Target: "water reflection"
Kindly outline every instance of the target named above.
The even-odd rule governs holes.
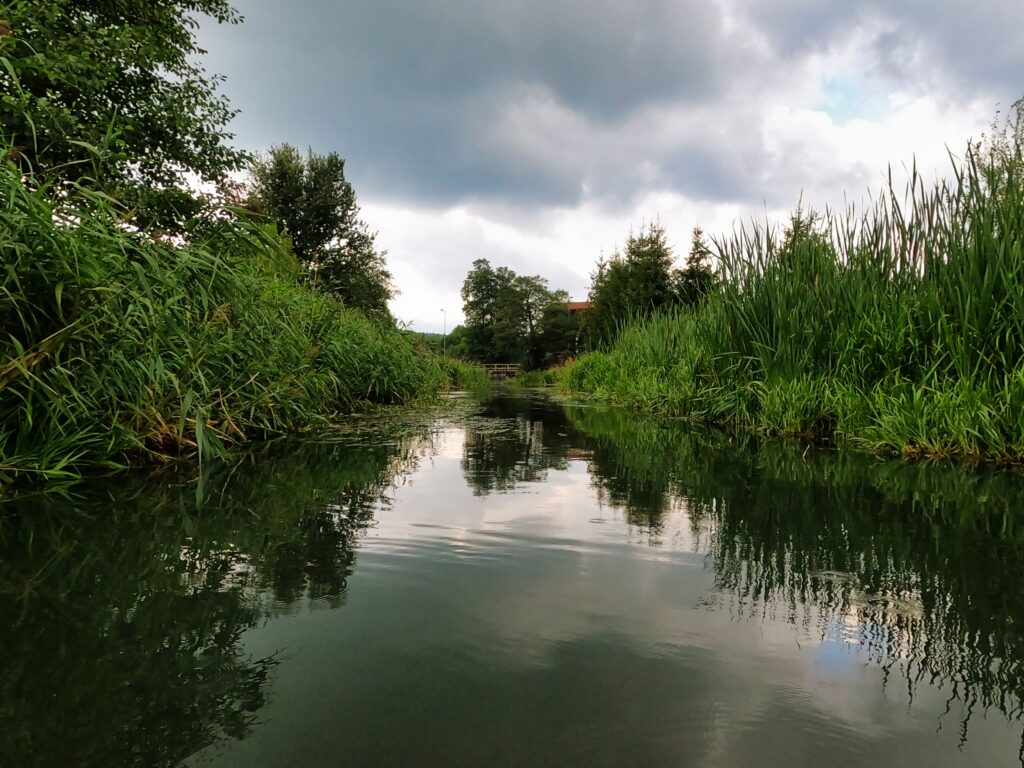
[[[545,469],[561,467],[572,454],[585,457],[600,502],[617,510],[655,546],[663,545],[669,523],[683,521],[699,552],[708,554],[716,585],[703,604],[748,620],[784,620],[819,638],[860,645],[867,659],[901,678],[911,700],[919,682],[939,687],[964,705],[963,740],[974,712],[995,709],[1009,719],[1021,719],[1024,688],[1024,595],[1018,576],[1024,572],[1024,484],[1019,474],[943,466],[911,465],[880,461],[854,453],[807,449],[805,445],[689,429],[639,417],[618,409],[556,405],[548,399],[504,397],[492,404],[489,412],[502,420],[502,428],[467,434],[464,469],[477,492],[509,488],[517,482],[542,481]],[[504,463],[480,459],[500,452],[512,458]]]
[[[464,424],[464,452],[462,468],[467,482],[477,495],[511,490],[519,483],[544,481],[549,469],[564,469],[574,441],[574,430],[564,410],[548,398],[535,395],[512,396],[500,395],[489,400],[475,418],[467,419]]]
[[[384,722],[460,763],[556,760],[569,732],[583,728],[602,759],[672,765],[683,734],[697,764],[712,764],[723,743],[747,743],[754,755],[775,737],[784,756],[786,723],[814,723],[824,738],[838,738],[803,699],[769,698],[753,727],[722,741],[733,722],[720,698],[729,686],[754,684],[766,671],[756,666],[740,681],[723,677],[710,642],[727,644],[731,655],[756,657],[760,649],[718,622],[791,631],[794,642],[844,648],[869,664],[914,707],[916,697],[938,691],[949,701],[928,729],[955,727],[964,746],[982,712],[1021,721],[1024,530],[1020,522],[1024,483],[1018,474],[884,463],[853,454],[691,431],[609,409],[561,405],[543,396],[501,396],[445,414],[355,421],[320,444],[278,448],[195,482],[100,483],[76,501],[27,500],[9,508],[0,524],[0,608],[8,624],[0,640],[0,754],[12,764],[177,765],[207,747],[252,735],[277,694],[293,709],[310,700],[346,747],[354,762],[401,763],[400,739],[373,736]],[[278,644],[281,622],[345,606],[323,633],[303,686],[280,677],[298,640]],[[796,655],[770,659],[783,693],[803,690],[787,676]],[[661,613],[687,617],[663,634],[655,619]],[[649,555],[676,555],[669,570],[651,570]],[[455,723],[474,724],[477,740],[459,740]],[[346,673],[329,684],[324,656]],[[530,752],[523,737],[531,734],[548,752]],[[339,759],[325,737],[323,765]],[[693,560],[704,577],[676,568]],[[693,610],[715,620],[702,627]]]
[[[963,702],[966,715],[960,725],[965,740],[972,714],[994,708],[1009,719],[1021,719],[1024,597],[1019,575],[1024,572],[1024,485],[1019,475],[958,468],[888,463],[845,452],[807,451],[804,446],[677,429],[610,410],[570,409],[574,423],[592,442],[594,484],[657,537],[674,508],[686,508],[685,520],[711,562],[716,590],[705,597],[707,605],[749,620],[786,620],[814,636],[862,646],[866,659],[901,677],[911,701],[919,683],[947,690],[950,702]]]
[[[343,603],[359,537],[372,522],[388,489],[413,470],[430,445],[426,429],[404,428],[344,436],[342,444],[307,445],[268,456],[257,456],[198,483],[113,485],[73,500],[34,499],[7,506],[0,530],[0,609],[7,625],[0,639],[0,762],[9,765],[125,765],[172,766],[218,739],[246,737],[268,697],[268,675],[278,661],[276,654],[255,659],[243,649],[242,634],[273,616],[303,604],[336,607]]]

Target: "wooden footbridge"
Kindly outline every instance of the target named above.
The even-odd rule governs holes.
[[[502,363],[500,364],[486,364],[483,366],[492,380],[499,380],[516,376],[520,368],[519,364],[512,364]]]

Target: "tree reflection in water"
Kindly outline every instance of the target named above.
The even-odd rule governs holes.
[[[314,602],[336,607],[344,601],[359,537],[371,523],[392,485],[413,470],[430,445],[427,428],[408,426],[344,436],[341,443],[303,446],[249,459],[240,465],[197,483],[108,487],[74,500],[26,499],[5,507],[0,532],[0,608],[7,624],[0,643],[0,754],[9,765],[127,765],[172,766],[220,738],[244,738],[264,703],[275,657],[251,658],[243,651],[242,634],[272,615]]]
[[[462,468],[466,481],[477,495],[513,490],[519,483],[540,482],[546,478],[548,470],[565,468],[575,432],[564,410],[550,399],[540,396],[511,396],[498,394],[485,404],[480,414],[464,423],[464,450]]]
[[[455,426],[464,432],[461,472],[474,494],[480,496],[541,482],[576,459],[585,461],[598,503],[614,508],[649,546],[670,546],[673,527],[685,529],[687,544],[705,554],[716,585],[703,604],[746,620],[782,620],[810,636],[859,646],[864,656],[913,693],[919,684],[936,685],[967,706],[961,733],[966,740],[972,714],[996,710],[1010,720],[1021,720],[1024,594],[1018,587],[1024,567],[1024,484],[1018,474],[882,462],[847,452],[807,450],[794,442],[765,442],[708,431],[696,432],[598,407],[563,407],[543,397],[496,397],[478,408],[437,421],[423,416],[356,422],[336,439],[275,450],[192,484],[158,479],[137,486],[101,484],[75,501],[26,499],[4,508],[0,527],[0,606],[8,626],[0,638],[0,754],[13,765],[133,764],[171,766],[220,739],[245,737],[268,696],[275,657],[251,658],[245,650],[243,634],[274,616],[309,606],[342,606],[361,538],[399,484],[432,452],[434,431]]]

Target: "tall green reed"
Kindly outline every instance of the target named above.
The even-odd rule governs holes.
[[[204,460],[234,443],[314,425],[367,404],[404,402],[439,390],[448,378],[439,361],[416,349],[393,328],[384,326],[295,281],[294,260],[272,232],[230,217],[205,223],[181,243],[131,230],[115,201],[83,184],[57,195],[34,186],[9,164],[0,164],[0,250],[4,270],[0,274],[0,485],[34,478],[68,479],[91,467],[111,466],[190,453]]]
[[[973,144],[961,161],[951,157],[953,175],[929,186],[913,166],[905,188],[889,180],[888,188],[863,212],[796,212],[785,230],[754,222],[715,242],[723,279],[719,293],[697,312],[677,311],[625,328],[613,349],[582,357],[565,380],[570,388],[593,391],[646,409],[777,432],[837,436],[878,449],[912,454],[985,456],[1000,459],[1020,458],[1024,451],[1024,161],[1019,132],[992,151]]]

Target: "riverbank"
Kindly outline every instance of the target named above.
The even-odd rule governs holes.
[[[169,457],[195,455],[202,461],[244,442],[324,425],[334,417],[373,405],[406,403],[435,395],[451,385],[465,386],[478,377],[468,366],[443,360],[418,348],[392,325],[375,321],[300,282],[295,258],[272,230],[236,219],[206,220],[185,238],[161,239],[125,227],[120,210],[102,195],[78,187],[73,195],[56,196],[25,184],[14,166],[0,163],[0,185],[6,203],[0,213],[0,240],[5,267],[0,287],[0,487],[37,480],[62,482],[96,469],[157,462]]]
[[[783,236],[764,226],[742,229],[729,239],[716,243],[722,278],[719,291],[697,310],[672,312],[628,325],[609,349],[584,355],[562,374],[564,387],[647,412],[775,434],[834,439],[878,452],[909,457],[954,457],[1016,463],[1024,457],[1024,159],[1019,140],[975,152],[954,166],[953,180],[927,189],[915,175],[906,191],[885,189],[866,215],[818,216],[797,210]]]

